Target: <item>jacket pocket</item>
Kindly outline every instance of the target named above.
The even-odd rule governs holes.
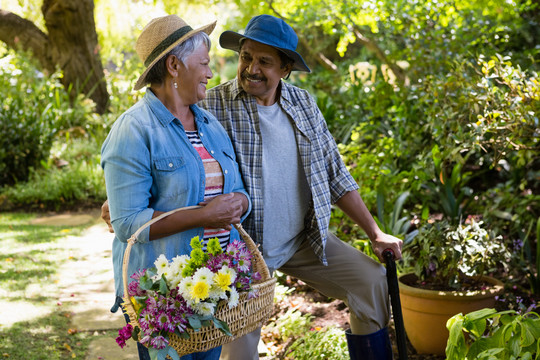
[[[168,157],[162,158],[154,159],[154,166],[153,177],[154,181],[152,195],[157,198],[167,198],[178,197],[179,201],[183,198],[181,195],[186,193],[189,189],[190,185],[192,181],[189,177],[187,166],[184,159],[181,157]]]
[[[182,158],[178,157],[169,157],[167,158],[155,159],[154,162],[155,169],[158,171],[174,171],[178,169],[184,165],[184,161]]]

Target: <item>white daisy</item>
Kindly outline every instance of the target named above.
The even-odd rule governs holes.
[[[168,274],[169,264],[167,259],[164,254],[162,254],[155,260],[154,264],[156,268],[158,276],[159,275],[160,276],[163,274]]]
[[[213,277],[214,273],[209,269],[205,267],[198,269],[193,276],[193,277],[194,282],[204,282],[208,284],[210,286],[212,286],[213,282]]]
[[[181,272],[190,259],[188,255],[181,255],[173,258],[170,265],[171,269],[175,271]]]
[[[230,292],[228,304],[229,309],[237,306],[239,301],[239,294],[235,288],[232,288]]]
[[[194,304],[191,306],[194,311],[199,314],[204,316],[213,315],[214,315],[215,308],[215,304],[210,302],[201,302]]]
[[[178,285],[180,294],[183,296],[186,301],[190,301],[191,299],[191,291],[193,287],[194,283],[193,279],[191,277],[187,277],[183,279],[182,279]]]

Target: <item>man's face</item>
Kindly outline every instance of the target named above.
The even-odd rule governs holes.
[[[257,103],[267,106],[272,105],[276,100],[276,92],[280,82],[281,78],[286,76],[289,72],[290,66],[281,67],[282,63],[277,49],[261,43],[247,39],[243,44],[240,51],[237,76],[240,84],[247,93],[256,97]]]

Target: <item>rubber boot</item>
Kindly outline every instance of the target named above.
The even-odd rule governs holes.
[[[392,360],[393,357],[391,344],[387,328],[382,329],[369,335],[360,335],[352,334],[350,330],[346,330],[346,337],[351,360]]]

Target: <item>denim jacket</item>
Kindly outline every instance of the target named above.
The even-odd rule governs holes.
[[[140,227],[152,218],[154,210],[166,212],[182,207],[196,205],[204,199],[205,185],[205,174],[202,160],[189,141],[182,125],[151,91],[147,90],[143,98],[119,117],[114,124],[102,147],[102,155],[101,164],[104,170],[112,225],[115,232],[113,243],[113,261],[116,295],[123,296],[122,271],[122,263],[127,241]],[[249,201],[249,208],[244,217],[251,211],[251,202],[244,187],[231,141],[222,127],[213,115],[193,104],[190,108],[194,115],[199,136],[206,148],[219,163],[222,169],[224,178],[224,193],[239,192],[245,194]],[[162,253],[170,260],[176,255],[189,254],[191,238],[195,236],[203,237],[203,228],[199,227],[149,242],[149,227],[141,232],[132,248],[129,261],[128,276],[140,269],[153,267],[155,259]],[[239,239],[238,232],[233,228],[230,240]]]

